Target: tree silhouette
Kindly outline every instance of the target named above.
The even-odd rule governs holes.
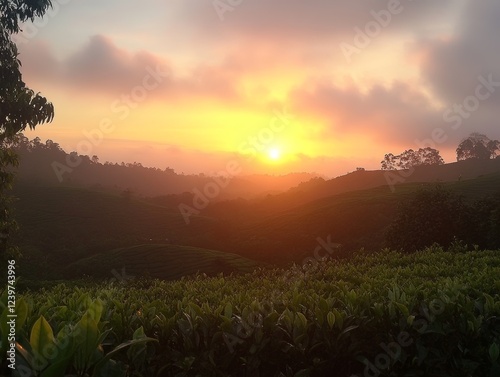
[[[384,160],[381,162],[382,170],[395,170],[400,169],[405,170],[410,169],[416,166],[427,165],[441,165],[445,163],[441,156],[439,151],[429,147],[426,148],[420,148],[419,150],[415,151],[411,149],[405,151],[399,155],[395,155],[391,153],[385,155]]]
[[[459,145],[456,151],[457,155],[457,161],[461,161],[471,159],[488,160],[496,157],[500,151],[500,142],[497,140],[491,140],[485,135],[477,133],[472,133],[469,137],[463,140]]]
[[[13,152],[13,146],[16,142],[16,136],[26,128],[34,129],[38,124],[52,121],[54,114],[53,105],[45,98],[27,87],[22,78],[17,48],[12,39],[12,35],[21,31],[20,24],[29,20],[33,21],[35,17],[41,17],[52,4],[50,0],[25,1],[15,0],[0,0],[0,140],[0,254],[15,250],[9,246],[9,235],[16,226],[10,215],[10,199],[6,193],[12,187],[13,177],[12,168],[18,165],[17,155]]]

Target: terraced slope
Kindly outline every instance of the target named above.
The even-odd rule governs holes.
[[[72,278],[86,275],[94,277],[108,279],[125,280],[138,277],[149,277],[167,280],[173,280],[198,273],[204,273],[211,276],[221,273],[237,273],[253,271],[259,264],[253,261],[234,254],[186,246],[149,244],[117,249],[86,258],[72,264],[65,269],[65,273]]]

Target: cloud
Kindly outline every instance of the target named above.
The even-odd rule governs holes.
[[[475,90],[479,83],[479,77],[488,78],[491,74],[495,81],[500,81],[500,51],[498,47],[498,36],[500,32],[500,2],[493,0],[470,1],[465,2],[455,33],[449,36],[421,39],[416,42],[415,46],[416,54],[421,57],[419,63],[423,80],[447,107],[462,103],[467,97],[475,94]],[[489,99],[481,101],[479,109],[468,118],[464,120],[464,126],[460,134],[476,131],[485,132],[496,138],[500,137],[500,132],[497,125],[497,110],[500,103],[500,87]]]
[[[443,125],[441,112],[432,106],[428,98],[408,84],[397,82],[388,88],[377,84],[371,87],[367,93],[363,93],[360,89],[354,86],[343,88],[337,86],[331,82],[324,81],[296,89],[291,97],[293,109],[306,118],[318,119],[325,125],[324,136],[328,137],[345,135],[349,134],[370,135],[374,141],[388,143],[406,143],[410,148],[414,139],[428,137],[434,128]]]
[[[229,70],[231,63],[226,63],[222,66],[212,66],[202,63],[193,68],[187,76],[179,76],[171,63],[163,58],[148,52],[142,51],[132,53],[115,45],[110,38],[102,35],[97,35],[90,38],[87,44],[64,60],[57,60],[48,44],[43,41],[32,41],[28,46],[22,46],[23,68],[23,74],[31,80],[36,81],[44,81],[70,91],[86,94],[119,96],[124,93],[128,93],[135,87],[142,84],[145,77],[153,71],[161,72],[161,86],[153,92],[150,96],[174,102],[184,99],[203,98],[223,100],[235,100],[239,95],[235,86],[238,67]]]
[[[242,1],[238,5],[230,6],[231,2],[225,1],[211,1],[201,2],[197,0],[183,0],[180,11],[183,20],[189,20],[190,28],[206,39],[211,36],[218,38],[223,35],[227,37],[248,38],[256,38],[263,41],[292,41],[300,40],[309,42],[313,38],[325,40],[340,35],[346,36],[351,35],[356,26],[362,26],[372,19],[371,11],[380,11],[387,8],[389,3],[399,0],[386,1],[370,0],[354,2],[336,2],[328,0],[276,0],[271,2],[264,0]],[[393,28],[411,28],[423,21],[431,23],[441,20],[453,2],[449,0],[439,1],[426,0],[418,1],[401,0],[400,4],[405,10],[394,19]]]
[[[64,69],[64,78],[74,85],[80,88],[85,87],[91,89],[115,91],[117,92],[126,90],[132,88],[142,81],[147,72],[147,67],[155,69],[160,64],[164,72],[171,73],[171,69],[169,64],[147,52],[142,51],[132,54],[118,48],[111,40],[111,39],[101,35],[92,36],[87,45],[81,50],[76,53],[63,63]]]

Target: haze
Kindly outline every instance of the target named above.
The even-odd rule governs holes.
[[[357,2],[258,0],[227,3],[207,0],[138,1],[124,0],[59,0],[43,21],[30,25],[17,37],[25,82],[53,102],[56,109],[55,122],[26,133],[29,138],[53,139],[66,150],[100,157],[101,161],[128,162],[138,161],[148,166],[173,168],[180,173],[219,172],[231,159],[238,158],[245,174],[262,173],[281,174],[304,171],[336,176],[359,167],[377,170],[385,153],[426,146],[431,140],[447,162],[454,161],[457,143],[473,131],[486,134],[493,139],[500,139],[495,110],[500,97],[493,94],[500,82],[500,59],[496,39],[500,31],[500,3],[492,0],[472,1],[369,1]],[[476,88],[484,79],[491,84],[478,100]]]

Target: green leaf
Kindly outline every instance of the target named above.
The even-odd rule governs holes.
[[[335,309],[334,308],[333,312],[335,315],[337,326],[340,329],[342,329],[344,321],[344,317],[343,317],[342,313]]]
[[[75,340],[78,345],[75,360],[75,366],[79,371],[84,372],[88,369],[90,361],[99,345],[99,332],[97,324],[88,310],[77,324],[74,330]]]
[[[232,307],[231,303],[227,303],[224,309],[224,316],[227,318],[231,318],[232,316]]]
[[[319,301],[319,307],[324,314],[326,314],[329,310],[329,306],[327,301],[323,298],[322,297]]]
[[[496,362],[498,360],[500,353],[500,349],[498,345],[499,344],[494,343],[490,346],[489,351],[489,355],[492,362]]]
[[[327,321],[330,328],[331,329],[332,329],[336,321],[336,318],[334,313],[333,312],[329,312],[327,316]]]
[[[88,310],[93,320],[97,323],[99,323],[102,315],[103,309],[103,305],[102,300],[98,299],[96,300],[90,304]]]
[[[54,345],[54,338],[53,331],[50,325],[42,315],[35,323],[32,328],[30,336],[30,344],[32,349],[35,356],[40,355],[44,356],[48,348]]]
[[[408,308],[404,305],[400,303],[395,302],[395,303],[398,308],[402,313],[405,317],[409,317],[410,314]]]
[[[407,317],[407,324],[410,326],[412,326],[416,317],[413,315],[411,315]]]
[[[141,339],[145,337],[145,335],[143,327],[141,326],[135,331],[133,335],[133,339]]]
[[[296,321],[296,325],[299,324],[303,329],[307,328],[307,319],[301,312],[297,313]],[[297,324],[297,318],[299,321]]]
[[[19,332],[26,320],[28,315],[28,310],[29,312],[28,306],[24,298],[21,298],[16,301],[16,316],[17,314],[16,323],[16,330],[19,334]]]
[[[351,331],[359,327],[358,325],[353,325],[351,326],[350,326],[344,329],[341,334],[342,335],[346,334]]]
[[[119,345],[107,354],[100,360],[96,363],[93,376],[99,375],[99,372],[111,358],[122,350],[126,348],[131,346],[153,341],[158,342],[156,339],[146,337],[144,338],[131,340],[123,343]]]
[[[309,369],[303,369],[294,374],[294,377],[308,377],[312,374],[311,373]]]

